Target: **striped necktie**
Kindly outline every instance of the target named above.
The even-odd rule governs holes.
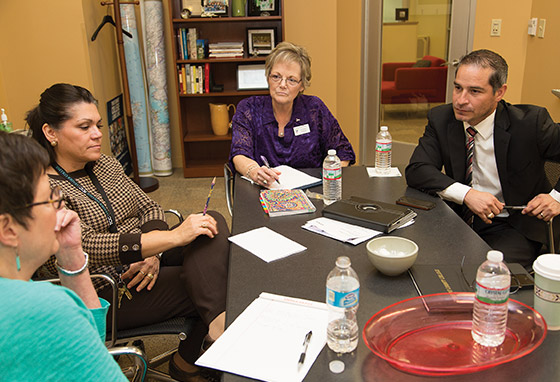
[[[466,130],[468,138],[466,145],[466,164],[465,185],[472,186],[473,157],[474,155],[474,138],[477,132],[474,128],[469,126]],[[468,224],[472,226],[473,222],[474,216],[473,212],[465,205],[463,205],[463,218]]]

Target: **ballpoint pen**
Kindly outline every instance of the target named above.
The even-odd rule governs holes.
[[[207,200],[205,204],[203,212],[203,216],[207,215],[206,214],[210,199],[212,194],[213,188],[216,182],[216,177],[214,177],[212,182],[211,185]]]
[[[267,159],[265,156],[261,155],[260,157],[264,164],[268,169],[272,169],[271,168]],[[276,180],[279,185],[280,183],[279,178],[278,180]]]
[[[304,339],[302,352],[299,359],[298,363],[298,367],[302,365],[303,365],[310,340],[312,335],[312,331],[309,331],[306,335]]]
[[[506,205],[505,204],[504,209],[521,210],[525,209],[528,206],[524,205],[518,206],[512,206]]]

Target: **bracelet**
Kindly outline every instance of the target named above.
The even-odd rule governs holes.
[[[159,260],[160,260],[161,263],[161,257],[162,259],[163,252],[161,252],[160,253],[153,255]]]
[[[69,276],[74,276],[78,275],[82,273],[87,269],[88,263],[88,254],[85,252],[83,252],[85,257],[85,261],[83,266],[79,269],[74,271],[70,271],[63,268],[59,266],[57,259],[55,259],[55,265],[57,269],[62,275]]]
[[[248,169],[245,175],[245,177],[250,178],[250,172],[255,169],[261,166],[259,166],[259,165],[255,163],[256,164],[251,165]]]

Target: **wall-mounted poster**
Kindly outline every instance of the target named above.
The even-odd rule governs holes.
[[[123,167],[126,174],[129,175],[133,172],[128,145],[124,121],[123,105],[122,94],[107,102],[108,126],[111,151],[113,155],[117,158]]]

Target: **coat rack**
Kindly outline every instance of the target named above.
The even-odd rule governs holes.
[[[145,193],[151,192],[156,190],[159,186],[158,180],[152,177],[140,177],[139,174],[133,121],[128,79],[124,48],[122,23],[120,9],[120,4],[130,4],[139,5],[139,1],[123,1],[115,0],[111,2],[102,1],[100,5],[104,6],[113,5],[114,19],[116,26],[116,36],[119,60],[121,71],[121,76],[124,98],[124,106],[126,117],[129,140],[129,146],[133,170],[133,179]]]

